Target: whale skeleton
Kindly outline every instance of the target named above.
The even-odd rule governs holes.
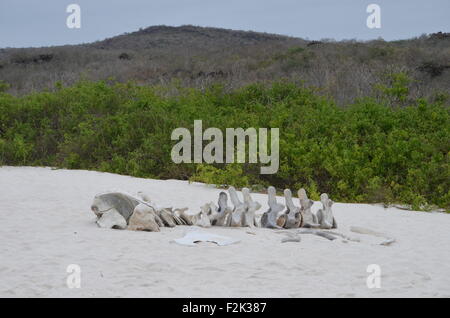
[[[219,193],[217,207],[213,202],[205,203],[197,214],[188,214],[186,208],[158,207],[147,194],[139,191],[139,198],[125,193],[115,192],[100,194],[95,197],[91,208],[97,217],[97,224],[101,227],[150,231],[159,231],[161,227],[174,227],[178,225],[194,225],[204,227],[218,226],[231,227],[259,227],[277,229],[301,229],[300,234],[314,234],[330,238],[329,234],[325,235],[314,229],[334,229],[338,227],[331,209],[334,202],[328,198],[327,194],[321,194],[321,201],[323,208],[318,211],[317,216],[311,211],[313,201],[309,199],[304,188],[298,191],[300,207],[294,204],[291,189],[284,189],[285,205],[277,202],[276,190],[272,185],[267,189],[269,210],[262,214],[259,223],[256,217],[256,212],[261,208],[261,204],[252,199],[249,188],[242,188],[243,203],[239,198],[236,189],[232,186],[227,190],[233,207],[228,206],[228,194],[223,191]]]

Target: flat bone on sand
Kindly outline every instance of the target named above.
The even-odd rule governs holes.
[[[216,244],[220,246],[224,246],[234,244],[240,241],[229,237],[218,235],[213,233],[198,231],[189,231],[184,237],[177,239],[173,239],[177,244],[191,246],[196,246],[196,243],[201,242],[211,242]]]

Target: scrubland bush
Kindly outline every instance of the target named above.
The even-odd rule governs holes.
[[[450,202],[449,148],[450,142],[450,116],[445,98],[433,100],[403,98],[408,81],[402,74],[396,74],[390,83],[380,89],[377,96],[362,98],[342,108],[331,99],[320,95],[317,90],[288,82],[281,82],[270,85],[254,84],[230,91],[219,85],[213,85],[201,90],[183,87],[176,83],[164,86],[144,86],[128,83],[82,81],[67,87],[61,85],[52,92],[39,92],[20,97],[0,92],[0,165],[34,165],[99,170],[142,177],[183,179],[223,185],[232,184],[236,186],[265,185],[271,184],[277,187],[306,188],[314,199],[322,192],[328,192],[336,201],[355,202],[398,202],[410,204],[417,208],[435,205],[449,209]],[[173,164],[170,155],[174,142],[169,139],[174,128],[185,127],[192,131],[195,119],[203,119],[203,128],[216,127],[224,130],[228,127],[280,128],[280,167],[278,173],[271,175],[259,175],[259,164]]]

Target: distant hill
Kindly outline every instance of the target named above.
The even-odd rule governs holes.
[[[216,28],[209,28],[190,26],[189,25],[180,27],[162,26],[154,26],[131,33],[121,35],[90,44],[91,46],[101,49],[127,49],[134,50],[138,49],[173,48],[205,49],[209,50],[226,49],[230,47],[239,47],[255,45],[263,43],[305,43],[306,41],[299,39],[279,35],[246,31],[238,31]]]
[[[437,33],[413,39],[391,42],[380,40],[366,42],[348,41],[313,41],[272,34],[190,26],[173,27],[165,26],[154,26],[89,44],[17,49],[12,48],[0,49],[0,80],[10,84],[9,92],[17,95],[45,89],[53,89],[58,82],[68,86],[81,79],[99,80],[113,78],[120,81],[133,80],[140,84],[166,85],[174,80],[185,86],[203,88],[214,83],[221,83],[228,89],[234,89],[250,83],[259,82],[267,83],[282,80],[296,81],[305,85],[319,87],[323,93],[331,95],[340,103],[349,102],[358,97],[373,94],[374,83],[387,83],[390,79],[389,74],[404,72],[412,79],[410,90],[411,97],[433,97],[443,93],[450,93],[450,33]]]

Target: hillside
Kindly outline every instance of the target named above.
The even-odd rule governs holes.
[[[227,91],[255,82],[267,83],[283,79],[321,88],[321,93],[330,95],[340,104],[348,103],[359,97],[374,95],[376,84],[389,84],[391,74],[403,72],[410,77],[408,97],[412,99],[423,97],[435,99],[450,92],[450,37],[448,33],[438,33],[408,40],[389,42],[379,40],[366,42],[348,41],[308,41],[302,39],[270,34],[190,26],[173,27],[156,26],[88,44],[52,47],[19,49],[7,48],[0,49],[0,80],[8,83],[10,93],[20,95],[45,89],[53,90],[56,84],[70,85],[82,79],[99,80],[114,78],[121,82],[132,80],[139,84],[154,85],[166,85],[176,80],[180,85],[203,89],[214,83],[221,83]]]

